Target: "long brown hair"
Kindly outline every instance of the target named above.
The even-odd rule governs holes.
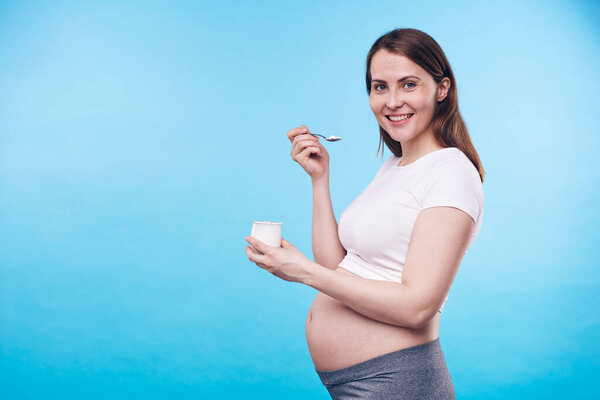
[[[483,184],[485,171],[470,138],[467,128],[459,112],[456,81],[448,61],[443,51],[437,42],[429,35],[419,30],[408,28],[392,30],[377,39],[368,53],[366,64],[366,81],[367,91],[370,96],[371,89],[371,76],[370,69],[372,58],[377,51],[384,49],[392,53],[405,56],[417,64],[431,75],[438,85],[444,77],[448,77],[451,82],[447,95],[443,101],[437,103],[431,124],[435,137],[438,142],[448,147],[457,147],[467,156],[477,169]],[[390,151],[398,157],[402,156],[402,150],[401,143],[393,139],[380,125],[380,139],[378,153],[383,141]]]

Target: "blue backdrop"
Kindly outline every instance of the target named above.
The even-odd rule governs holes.
[[[302,124],[322,134],[342,136],[343,141],[326,144],[331,156],[331,192],[336,218],[369,183],[390,151],[377,158],[378,131],[364,86],[365,57],[375,38],[396,27],[413,27],[431,34],[443,47],[457,77],[460,107],[486,171],[484,222],[479,236],[460,268],[442,317],[440,339],[459,399],[592,399],[599,392],[600,352],[599,196],[598,71],[600,67],[599,5],[592,2],[519,0],[502,2],[455,1],[303,2],[156,2],[4,1],[0,3],[0,399],[151,399],[168,398],[329,399],[314,370],[305,340],[305,318],[316,291],[310,287],[282,281],[247,260],[244,240],[254,219],[283,221],[283,236],[311,258],[311,180],[291,158],[286,131]]]

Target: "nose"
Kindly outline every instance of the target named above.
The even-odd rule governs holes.
[[[388,92],[388,95],[386,100],[386,104],[388,108],[393,109],[400,108],[403,104],[403,100],[402,95],[399,91],[393,90],[392,90]]]

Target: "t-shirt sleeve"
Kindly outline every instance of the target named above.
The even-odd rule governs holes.
[[[476,223],[483,209],[483,190],[481,181],[478,173],[475,167],[471,164],[461,159],[451,159],[439,163],[430,170],[424,184],[422,205],[421,209],[442,206],[448,206],[457,208],[467,213]]]

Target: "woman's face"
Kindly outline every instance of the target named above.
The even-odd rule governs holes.
[[[370,96],[369,100],[371,108],[380,126],[395,140],[401,142],[410,141],[429,129],[437,102],[442,100],[446,96],[450,81],[446,76],[438,86],[430,74],[408,58],[383,49],[376,52],[371,61],[370,70],[372,79]]]

